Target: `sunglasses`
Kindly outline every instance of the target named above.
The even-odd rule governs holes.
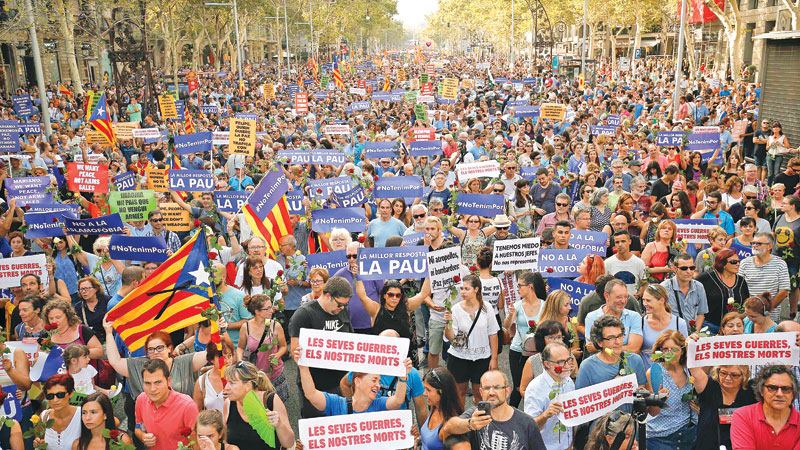
[[[348,260],[351,259],[357,259],[358,257],[358,255],[356,254],[348,254],[350,255],[346,255],[346,256]]]
[[[342,308],[342,309],[347,307],[348,305],[348,303],[346,302],[343,303],[338,301],[334,299],[333,300],[334,302],[337,306],[337,308]]]
[[[740,260],[728,260],[727,262],[728,264],[737,265],[740,263]]]
[[[150,218],[150,223],[161,223],[162,221],[162,219],[160,218],[157,219],[155,218],[151,219]]]
[[[385,295],[386,298],[398,298],[398,299],[402,297],[402,293],[388,292]]]
[[[52,400],[55,398],[63,399],[68,395],[67,392],[59,392],[57,393],[46,393],[45,396],[47,400]]]
[[[425,217],[427,215],[423,213],[424,214],[418,214],[411,216],[415,219],[420,219]]]
[[[569,206],[569,203],[556,203],[556,206],[565,207]]]
[[[764,389],[765,387],[770,393],[774,394],[778,392],[779,390],[786,393],[791,393],[793,392],[793,388],[791,385],[787,386],[769,385],[764,385]]]
[[[502,193],[505,191],[502,189],[493,189],[493,193]]]
[[[685,271],[689,270],[693,271],[696,270],[696,266],[692,265],[693,266],[687,266],[677,267],[678,270]]]

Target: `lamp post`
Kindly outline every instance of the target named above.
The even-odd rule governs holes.
[[[238,78],[240,85],[243,83],[242,60],[242,56],[240,37],[240,32],[238,24],[238,10],[236,0],[233,0],[232,3],[226,3],[206,2],[204,6],[229,6],[233,8],[234,14],[234,21],[236,32],[237,62]],[[176,76],[177,79],[177,73]]]
[[[36,75],[42,113],[42,118],[44,125],[44,134],[49,138],[52,133],[49,112],[48,98],[45,84],[37,35],[35,24],[33,9],[31,4],[31,0],[25,0],[26,13],[29,24],[29,29],[31,41],[31,47],[33,55],[34,65]]]
[[[675,84],[673,96],[672,115],[672,120],[677,120],[677,115],[679,102],[682,67],[684,48],[684,42],[685,38],[684,33],[687,11],[687,4],[686,0],[682,0],[681,5],[681,17],[679,35],[678,54],[675,69]]]

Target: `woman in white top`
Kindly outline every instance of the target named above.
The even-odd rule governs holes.
[[[209,369],[199,376],[195,384],[193,394],[193,398],[199,410],[217,410],[221,412],[224,404],[223,389],[223,384],[220,370],[221,368],[220,353],[215,344],[207,345],[206,352],[206,359],[211,365]],[[231,365],[236,361],[235,354],[235,350],[229,340],[222,340],[222,356],[224,360],[224,365]]]
[[[81,429],[81,407],[70,406],[69,401],[74,391],[74,382],[71,376],[67,374],[56,374],[47,379],[44,385],[45,396],[50,407],[41,414],[41,421],[46,422],[51,419],[55,420],[53,426],[47,429],[43,440],[38,438],[34,439],[33,446],[38,447],[46,442],[48,450],[71,450],[74,442],[80,437]]]
[[[479,388],[481,375],[488,370],[497,369],[497,361],[498,349],[497,334],[499,327],[496,320],[492,315],[493,310],[489,304],[483,300],[481,282],[476,275],[466,275],[459,292],[463,300],[444,313],[446,324],[444,334],[451,343],[448,353],[447,367],[456,380],[461,402],[465,401],[468,381],[472,383],[473,401],[477,403],[482,397]]]
[[[767,185],[771,185],[774,181],[775,177],[780,171],[784,156],[790,153],[797,153],[798,149],[791,149],[787,136],[782,131],[782,126],[778,121],[772,123],[772,134],[769,136],[767,144],[767,166],[768,172]]]

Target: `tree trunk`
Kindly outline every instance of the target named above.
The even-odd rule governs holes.
[[[61,9],[59,16],[60,31],[63,39],[70,71],[70,77],[76,94],[83,94],[84,92],[75,52],[74,29],[74,22],[73,18],[76,5],[75,0],[64,0],[60,3]]]
[[[798,30],[798,16],[800,16],[800,2],[796,3],[792,0],[782,0],[784,4],[790,12],[791,16],[791,22],[792,30]]]
[[[694,80],[695,76],[696,68],[695,54],[694,50],[695,46],[693,34],[692,34],[687,22],[684,27],[685,45],[685,52],[689,66],[689,80]]]

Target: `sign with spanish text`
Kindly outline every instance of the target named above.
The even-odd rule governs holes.
[[[170,169],[159,169],[152,166],[147,166],[146,173],[148,188],[157,192],[169,192],[168,174]]]
[[[109,205],[111,213],[119,213],[123,221],[128,222],[139,221],[143,221],[147,219],[149,212],[157,208],[157,203],[154,190],[132,190],[130,191],[112,191],[109,195]]]
[[[168,93],[165,93],[158,96],[158,101],[162,118],[165,119],[178,119],[178,114],[174,96]]]
[[[229,149],[231,154],[243,155],[248,156],[253,156],[255,151],[256,131],[257,121],[235,118],[231,120],[229,140]]]
[[[453,246],[453,247],[432,251],[428,253],[428,266],[431,290],[434,292],[447,290],[451,287],[461,285],[460,275],[461,275],[461,246]]]
[[[607,232],[586,231],[573,229],[570,233],[569,244],[572,248],[589,250],[591,253],[605,257],[607,248],[608,234]]]
[[[585,249],[542,249],[539,256],[539,271],[542,276],[546,278],[550,277],[571,278],[579,276],[578,269],[579,264],[587,255],[593,253],[589,250]]]
[[[551,293],[555,290],[561,290],[570,295],[571,302],[571,306],[573,313],[577,313],[581,301],[583,297],[593,292],[595,292],[596,288],[593,284],[584,283],[562,278],[551,278],[546,279]]]
[[[536,271],[539,263],[540,243],[540,237],[530,237],[532,238],[497,240],[495,241],[492,261],[492,271],[518,270],[527,270]]]
[[[696,341],[687,339],[687,367],[691,368],[724,365],[745,365],[778,364],[796,366],[800,361],[800,348],[796,346],[797,332],[776,332],[774,333],[762,333],[725,336],[702,337]]]
[[[399,279],[419,279],[428,277],[427,256],[428,246],[405,246],[403,247],[359,248],[358,252],[359,278],[363,280],[376,280]]]

